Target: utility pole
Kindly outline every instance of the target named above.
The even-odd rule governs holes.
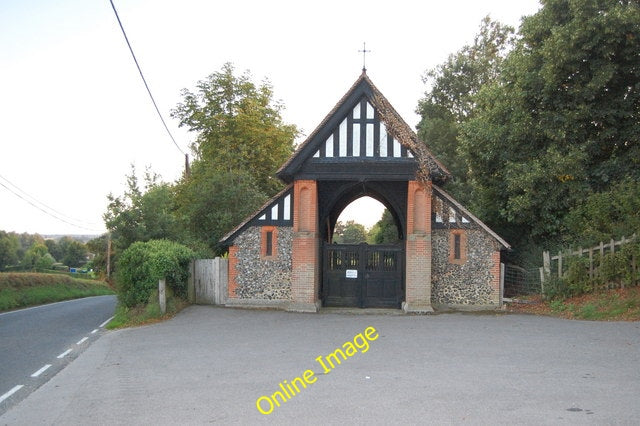
[[[111,234],[112,233],[108,232],[107,247],[107,255],[106,276],[108,281],[110,278],[110,274],[111,264],[110,266],[111,260]]]

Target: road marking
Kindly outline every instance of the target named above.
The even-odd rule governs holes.
[[[49,364],[47,364],[40,369],[31,375],[32,378],[36,378],[49,368],[52,366]]]
[[[21,389],[24,385],[17,385],[9,391],[4,394],[1,396],[0,397],[0,403],[11,396],[16,392]]]
[[[83,343],[87,340],[88,340],[88,337],[83,337],[83,338],[75,344],[80,345]]]
[[[57,356],[58,359],[64,358],[67,355],[71,352],[72,352],[72,349],[68,349],[68,350],[64,352]]]
[[[93,329],[95,330],[91,331],[91,334],[95,334],[98,330],[99,329]]]
[[[34,309],[38,309],[48,307],[54,305],[66,303],[76,302],[80,300],[81,299],[73,299],[69,300],[57,302],[41,305],[24,308],[6,312],[0,313],[0,316],[13,314],[25,311]],[[87,299],[93,297],[105,297],[103,296],[91,296],[86,298],[81,298],[83,299]]]
[[[103,327],[111,321],[114,317],[112,316],[101,324],[100,323],[99,328],[102,328]]]

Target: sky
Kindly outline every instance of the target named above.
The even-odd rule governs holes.
[[[420,121],[415,110],[427,87],[421,78],[426,71],[444,62],[449,54],[472,42],[484,15],[517,28],[522,16],[534,14],[540,6],[537,0],[361,1],[301,1],[113,0],[155,100],[181,151],[187,152],[195,137],[170,117],[171,110],[181,101],[181,89],[194,88],[198,81],[221,69],[225,62],[233,63],[238,74],[249,69],[256,84],[268,79],[273,86],[275,97],[285,105],[284,121],[302,128],[303,137],[310,134],[361,74],[363,41],[371,52],[366,55],[367,74],[405,120],[413,127]],[[181,177],[185,158],[168,136],[151,102],[122,35],[109,0],[1,0],[0,5],[0,230],[46,234],[98,234],[105,231],[102,215],[106,211],[108,194],[121,195],[125,189],[125,177],[134,165],[141,176],[146,166],[170,183]],[[378,219],[382,211],[363,203],[340,219],[355,219],[369,227]]]

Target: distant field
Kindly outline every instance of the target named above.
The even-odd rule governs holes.
[[[93,280],[73,278],[67,275],[39,273],[15,273],[0,273],[0,311],[4,311],[47,303],[91,296],[114,294],[115,293],[106,282]]]

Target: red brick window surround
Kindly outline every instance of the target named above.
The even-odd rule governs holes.
[[[277,227],[273,226],[263,226],[261,229],[261,259],[266,260],[273,260],[277,259]]]
[[[467,236],[464,230],[451,230],[449,234],[449,262],[453,264],[458,264],[460,265],[465,263],[467,259]]]

